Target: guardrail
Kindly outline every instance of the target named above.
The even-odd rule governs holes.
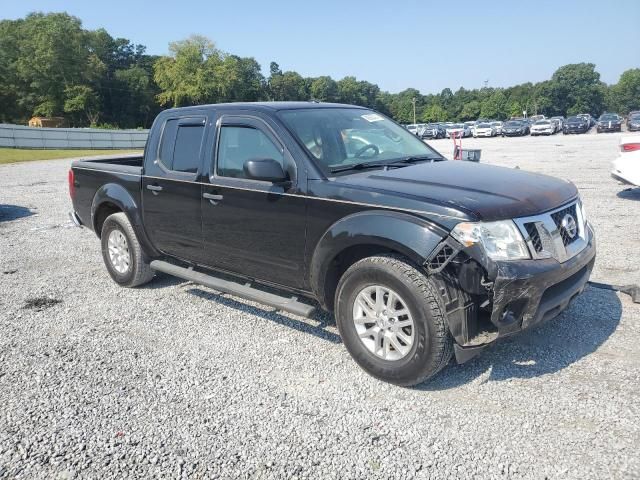
[[[85,128],[40,128],[6,124],[0,124],[0,147],[40,149],[144,149],[149,130],[109,130]]]

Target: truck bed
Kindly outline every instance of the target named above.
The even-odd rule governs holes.
[[[83,159],[73,162],[73,167],[88,169],[104,170],[108,171],[141,174],[144,157],[142,153],[134,153],[136,154],[131,154],[107,156],[103,156],[99,158],[83,160]]]
[[[91,208],[95,196],[99,189],[116,187],[126,189],[136,204],[140,205],[140,199],[141,178],[143,167],[143,154],[132,154],[105,156],[96,159],[78,160],[72,163],[76,188],[76,197],[74,201],[74,208],[82,224],[93,229]]]

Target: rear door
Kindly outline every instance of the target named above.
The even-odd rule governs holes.
[[[230,113],[218,119],[215,156],[209,177],[210,185],[203,185],[202,214],[204,252],[207,264],[254,278],[296,288],[302,288],[304,284],[304,266],[306,223],[306,196],[296,193],[300,171],[276,131],[264,119],[248,115],[238,115]],[[243,169],[244,161],[256,158],[271,158],[278,161],[289,175],[291,183],[286,186],[246,178]]]
[[[161,127],[162,131],[155,155],[155,160],[150,157],[145,162],[145,170],[142,182],[143,209],[145,230],[156,248],[166,254],[187,260],[199,261],[202,250],[201,202],[201,186],[198,180],[201,169],[204,149],[207,116],[191,115],[168,117]]]

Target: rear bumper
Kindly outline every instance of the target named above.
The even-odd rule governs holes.
[[[611,172],[611,176],[613,179],[626,185],[634,186],[640,186],[632,181],[632,180],[625,178],[624,174],[619,171],[615,170]]]
[[[81,228],[84,226],[81,219],[75,211],[71,211],[68,213],[69,217],[75,226]]]
[[[455,344],[456,359],[460,363],[469,360],[496,341],[508,337],[552,319],[559,315],[584,289],[589,279],[596,258],[596,244],[594,232],[590,229],[590,238],[586,247],[575,256],[562,264],[554,259],[501,262],[498,267],[498,272],[493,289],[493,307],[491,315],[491,323],[497,328],[497,332],[488,343],[468,348]]]

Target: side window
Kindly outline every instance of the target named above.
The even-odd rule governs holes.
[[[204,131],[204,122],[195,121],[189,122],[189,119],[170,119],[166,121],[162,134],[159,151],[159,159],[166,169],[179,172],[196,173],[200,162],[200,154]]]
[[[221,126],[217,163],[217,174],[221,176],[240,178],[246,178],[243,168],[245,161],[252,159],[263,159],[270,158],[276,160],[284,167],[284,157],[281,149],[276,146],[267,135],[258,129],[246,126]]]
[[[167,168],[171,167],[173,159],[173,153],[176,136],[178,125],[178,119],[171,119],[166,121],[163,129],[159,152],[159,158],[162,164]]]
[[[179,125],[177,131],[173,156],[173,163],[170,165],[172,170],[181,172],[196,173],[200,162],[200,153],[204,130],[204,125]]]

